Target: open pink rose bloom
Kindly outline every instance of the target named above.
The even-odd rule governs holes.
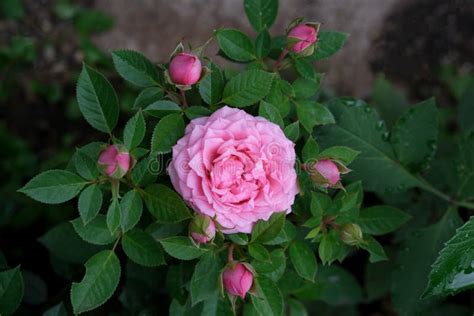
[[[173,158],[168,170],[174,187],[196,212],[213,217],[224,233],[250,233],[257,220],[267,220],[275,212],[291,212],[291,208],[298,190],[294,166],[295,162],[294,144],[286,138],[279,126],[261,117],[254,117],[241,110],[225,106],[208,117],[203,117],[192,120],[186,129],[185,134],[173,148]]]

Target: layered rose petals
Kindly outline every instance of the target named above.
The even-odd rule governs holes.
[[[173,185],[193,209],[200,213],[213,217],[225,233],[250,232],[258,220],[267,220],[274,212],[291,211],[291,206],[298,191],[294,167],[295,159],[294,144],[286,138],[282,130],[276,125],[260,117],[254,117],[241,110],[227,107],[223,107],[210,116],[192,120],[186,129],[186,133],[173,148],[173,159],[168,169]]]

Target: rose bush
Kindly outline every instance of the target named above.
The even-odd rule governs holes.
[[[331,96],[322,89],[318,61],[335,55],[348,39],[347,34],[321,29],[319,24],[298,19],[289,23],[288,30],[274,30],[285,35],[271,36],[269,30],[276,18],[278,1],[245,0],[245,11],[256,34],[252,37],[232,28],[217,29],[209,41],[216,41],[220,51],[209,53],[208,43],[185,52],[179,43],[168,63],[156,65],[138,52],[127,50],[112,51],[113,65],[120,76],[137,92],[132,108],[121,111],[119,98],[110,82],[98,71],[85,64],[77,82],[77,102],[83,117],[94,129],[105,134],[101,139],[79,147],[65,168],[44,171],[24,185],[19,191],[44,204],[61,204],[77,198],[77,218],[58,224],[38,240],[47,248],[56,273],[73,284],[56,296],[61,302],[50,313],[66,310],[76,314],[92,311],[131,314],[160,314],[164,303],[172,315],[272,315],[318,313],[327,308],[340,314],[339,305],[349,304],[348,310],[356,313],[356,305],[383,299],[393,290],[393,307],[399,312],[408,314],[431,308],[434,301],[418,298],[455,293],[472,285],[456,282],[471,270],[461,257],[472,250],[459,240],[470,237],[472,220],[455,232],[462,223],[456,208],[472,208],[472,133],[459,137],[458,172],[436,167],[434,174],[427,171],[435,153],[438,136],[438,112],[433,98],[416,105],[386,123],[371,106],[356,98]],[[0,272],[0,304],[0,315],[13,313],[22,298],[23,282],[19,267]],[[429,182],[440,178],[458,183],[444,193]],[[425,202],[427,194],[435,195],[448,212],[432,212],[433,205]],[[238,63],[239,67],[222,69],[218,64],[219,58]],[[430,215],[407,224],[422,209],[429,210]],[[131,114],[122,130],[116,126],[126,114]],[[387,275],[393,270],[393,287],[387,286]],[[367,276],[353,277],[363,267]],[[420,230],[436,217],[438,223]],[[449,177],[440,175],[440,170],[449,170]],[[365,292],[358,284],[365,278]],[[447,161],[435,163],[446,167]]]

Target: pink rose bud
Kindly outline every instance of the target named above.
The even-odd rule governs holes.
[[[317,29],[313,26],[308,24],[304,24],[299,24],[294,27],[289,31],[288,36],[290,38],[296,39],[300,41],[297,41],[292,45],[291,50],[296,53],[299,53],[315,43],[317,40]]]
[[[105,150],[101,152],[98,161],[98,166],[100,171],[110,177],[117,179],[121,178],[127,173],[130,168],[131,164],[131,159],[130,155],[126,150],[126,148],[122,145],[109,145]]]
[[[252,286],[253,280],[253,274],[244,264],[240,263],[236,263],[232,267],[232,263],[223,273],[223,279],[224,287],[229,294],[240,297],[244,299],[246,294]]]
[[[317,172],[332,186],[337,184],[340,179],[340,172],[337,165],[332,161],[330,160],[320,160],[314,166]]]
[[[202,68],[201,63],[199,59],[196,55],[189,53],[179,53],[173,57],[170,63],[169,68],[169,74],[171,79],[175,84],[188,86],[197,83],[201,77]]]
[[[210,217],[202,215],[196,215],[190,224],[189,231],[190,229],[190,234],[194,241],[198,244],[202,244],[207,243],[214,239],[216,231],[215,225],[213,221]]]

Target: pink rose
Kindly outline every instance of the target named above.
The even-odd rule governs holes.
[[[322,161],[318,161],[315,165],[315,168],[319,174],[323,177],[328,181],[330,185],[335,185],[340,179],[340,172],[336,164],[330,160],[320,160]]]
[[[214,239],[216,231],[215,225],[213,221],[210,217],[201,215],[196,215],[191,222],[189,227],[191,236],[196,243],[199,244],[207,243]]]
[[[179,53],[173,57],[170,63],[169,68],[169,74],[171,79],[175,84],[188,86],[194,84],[200,80],[202,69],[201,63],[199,59],[196,55],[189,53]]]
[[[288,34],[288,37],[294,38],[300,40],[295,43],[291,48],[293,52],[298,53],[302,51],[317,41],[317,32],[315,27],[307,24],[299,24],[291,29]]]
[[[105,150],[100,153],[98,161],[98,167],[102,172],[110,177],[118,179],[123,177],[128,171],[130,167],[131,163],[131,158],[129,154],[126,150],[124,146],[120,145],[109,145]]]
[[[246,294],[252,286],[253,280],[253,274],[244,264],[240,263],[235,263],[234,267],[230,266],[224,271],[222,276],[224,287],[228,293],[235,296],[240,296],[243,300]]]
[[[291,206],[298,191],[296,173],[294,169],[295,157],[294,144],[286,138],[280,127],[261,117],[254,117],[241,110],[225,106],[208,117],[203,117],[192,120],[186,128],[185,135],[173,148],[173,158],[168,170],[174,187],[195,211],[215,219],[224,233],[235,233],[239,232],[250,233],[257,220],[267,220],[275,212],[291,212]]]

